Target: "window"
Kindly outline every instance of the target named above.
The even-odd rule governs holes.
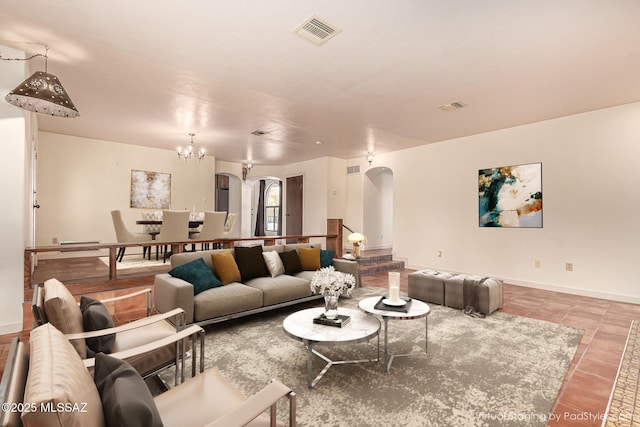
[[[265,231],[275,232],[279,233],[279,221],[280,199],[280,183],[272,183],[265,189]]]

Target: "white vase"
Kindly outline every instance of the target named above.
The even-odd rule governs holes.
[[[325,312],[324,314],[326,318],[331,319],[335,319],[338,314],[338,305],[339,295],[335,294],[328,294],[324,295],[325,307]]]

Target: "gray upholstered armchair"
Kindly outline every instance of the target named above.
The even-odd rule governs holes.
[[[0,427],[36,426],[40,427],[81,425],[101,427],[119,417],[149,426],[161,423],[166,427],[213,426],[224,427],[247,426],[276,426],[276,405],[283,398],[289,398],[289,426],[296,426],[296,399],[292,390],[275,379],[252,397],[246,397],[214,368],[200,373],[154,398],[139,375],[127,363],[101,353],[94,359],[103,364],[94,369],[94,378],[68,339],[51,324],[47,323],[31,331],[29,350],[16,338],[12,341],[0,386],[0,399],[3,409],[0,413]]]
[[[101,318],[108,317],[100,329],[96,328],[84,329],[89,324],[95,324],[95,310],[91,307],[83,312],[74,297],[64,285],[56,279],[48,279],[43,286],[34,287],[32,309],[36,326],[50,322],[67,337],[82,359],[92,359],[91,346],[96,351],[112,353],[117,357],[124,358],[143,376],[148,376],[168,366],[176,364],[175,384],[184,378],[184,360],[189,338],[194,340],[198,334],[203,339],[203,328],[184,327],[184,312],[180,309],[161,314],[151,315],[151,289],[146,289],[120,297],[99,301],[105,304],[114,303],[117,299],[146,295],[147,305],[147,317],[118,326],[108,323],[112,318],[107,311]],[[166,343],[150,351],[146,345],[154,343]],[[192,366],[192,376],[195,372],[195,366]]]

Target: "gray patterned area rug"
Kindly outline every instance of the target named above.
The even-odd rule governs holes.
[[[396,358],[389,372],[385,372],[382,362],[332,366],[313,390],[307,387],[307,354],[303,344],[285,335],[281,324],[288,314],[313,305],[301,305],[207,327],[205,367],[218,366],[222,373],[249,396],[266,385],[271,378],[277,378],[297,392],[297,419],[300,426],[544,426],[584,331],[553,323],[497,312],[483,319],[466,316],[459,310],[434,305],[428,319],[428,354]],[[424,319],[416,320],[393,320],[389,322],[390,351],[399,354],[424,350]],[[366,343],[343,346],[314,347],[334,359],[358,359],[375,355],[375,349]],[[383,294],[384,288],[359,288],[351,299],[340,299],[340,306],[356,308],[359,300],[364,297]],[[286,403],[278,407],[279,420],[286,420]],[[316,358],[316,375],[324,364]],[[167,382],[172,383],[171,372],[164,372]]]

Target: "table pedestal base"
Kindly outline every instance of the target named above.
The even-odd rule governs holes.
[[[384,344],[385,366],[386,371],[388,372],[395,357],[404,357],[418,355],[422,355],[427,354],[428,346],[428,317],[425,317],[425,349],[424,353],[420,352],[416,352],[403,354],[391,354],[388,350],[388,322],[391,317],[383,316],[384,324]]]
[[[380,338],[377,334],[377,357],[373,358],[352,360],[333,360],[313,348],[315,342],[308,341],[304,341],[304,344],[307,349],[307,355],[308,359],[307,364],[308,388],[313,388],[329,369],[334,365],[338,365],[360,363],[369,363],[378,362],[380,359]],[[325,361],[326,364],[319,374],[313,379],[313,363],[314,355]]]

